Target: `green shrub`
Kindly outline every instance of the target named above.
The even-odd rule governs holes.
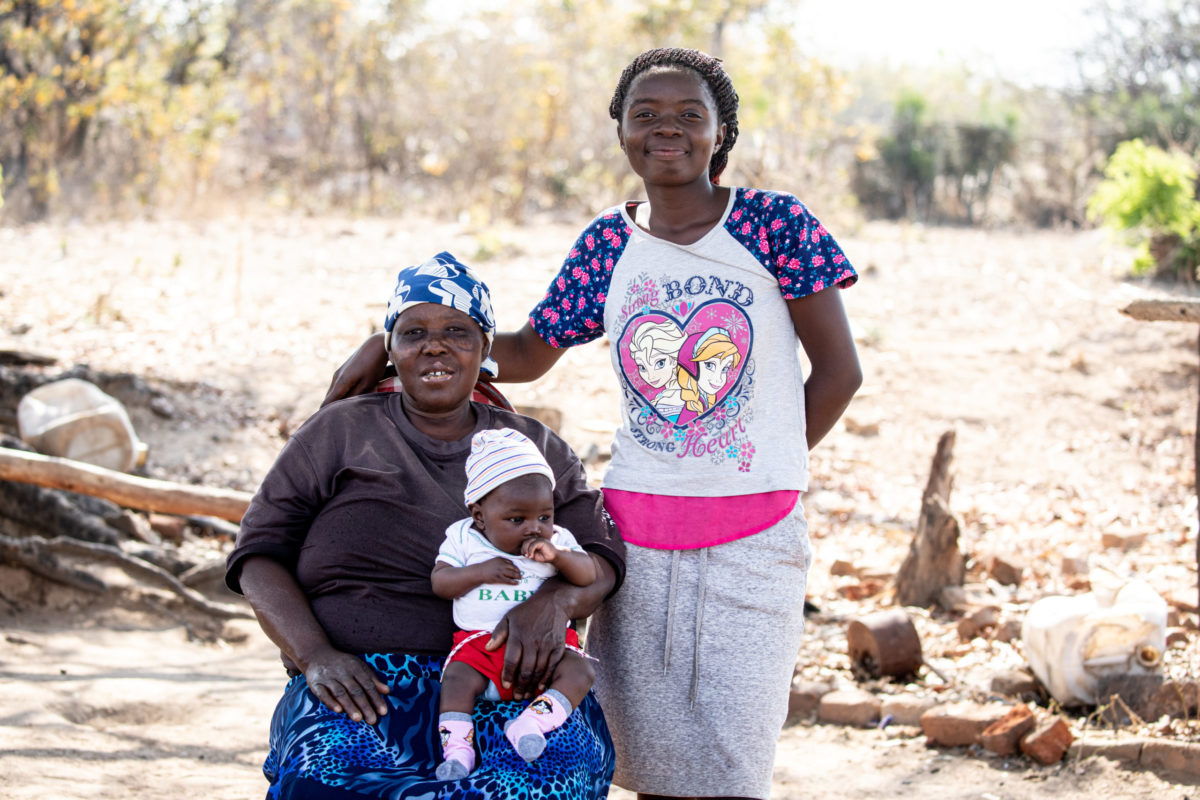
[[[1159,277],[1187,280],[1195,280],[1200,244],[1200,202],[1196,197],[1197,168],[1194,162],[1185,154],[1168,152],[1135,139],[1119,144],[1105,168],[1105,177],[1088,201],[1088,215],[1112,229],[1128,233],[1140,251],[1133,270],[1140,274],[1152,271]]]

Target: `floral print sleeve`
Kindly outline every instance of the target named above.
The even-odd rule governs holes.
[[[617,210],[613,209],[596,218],[579,237],[543,298],[534,308],[529,317],[529,324],[541,338],[554,348],[566,348],[596,339],[604,333],[604,309],[613,268],[629,240],[630,230]]]
[[[858,276],[833,237],[799,200],[790,194],[750,189],[738,189],[739,195],[725,225],[730,234],[745,246],[777,280],[784,300],[796,299],[821,291],[830,286],[848,287],[857,281]]]

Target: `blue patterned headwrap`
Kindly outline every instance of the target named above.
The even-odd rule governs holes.
[[[497,365],[489,355],[495,329],[495,322],[489,289],[470,268],[460,262],[448,252],[443,251],[422,264],[402,269],[398,274],[396,286],[389,301],[385,319],[385,348],[390,351],[390,335],[399,315],[414,305],[429,303],[451,307],[469,316],[479,324],[485,336],[485,348],[481,371],[493,377],[497,375]]]

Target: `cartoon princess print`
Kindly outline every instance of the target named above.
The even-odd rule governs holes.
[[[637,366],[640,378],[653,388],[661,390],[651,402],[656,411],[666,420],[673,422],[677,419],[684,406],[677,374],[679,352],[687,336],[672,322],[661,322],[647,321],[637,326],[629,343],[630,354]]]
[[[713,326],[700,333],[688,336],[681,348],[678,360],[677,377],[684,408],[675,421],[681,425],[704,414],[713,407],[726,383],[730,373],[740,363],[742,356],[725,328]]]

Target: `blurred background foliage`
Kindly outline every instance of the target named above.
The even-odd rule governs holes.
[[[813,59],[797,36],[795,4],[771,0],[618,0],[605,4],[563,0],[457,3],[429,0],[0,0],[0,214],[9,222],[59,217],[104,218],[134,214],[220,212],[262,202],[285,210],[387,214],[416,209],[484,222],[548,211],[579,216],[641,191],[621,156],[606,108],[619,71],[641,49],[666,44],[694,46],[723,57],[742,98],[741,135],[725,182],[791,190],[832,213],[954,224],[1088,225],[1088,203],[1119,143],[1139,138],[1146,147],[1194,160],[1200,147],[1200,0],[1176,0],[1151,8],[1126,0],[1099,0],[1093,9],[1098,34],[1076,57],[1079,77],[1071,86],[1032,88],[974,76],[968,65],[955,70],[837,68]]]

